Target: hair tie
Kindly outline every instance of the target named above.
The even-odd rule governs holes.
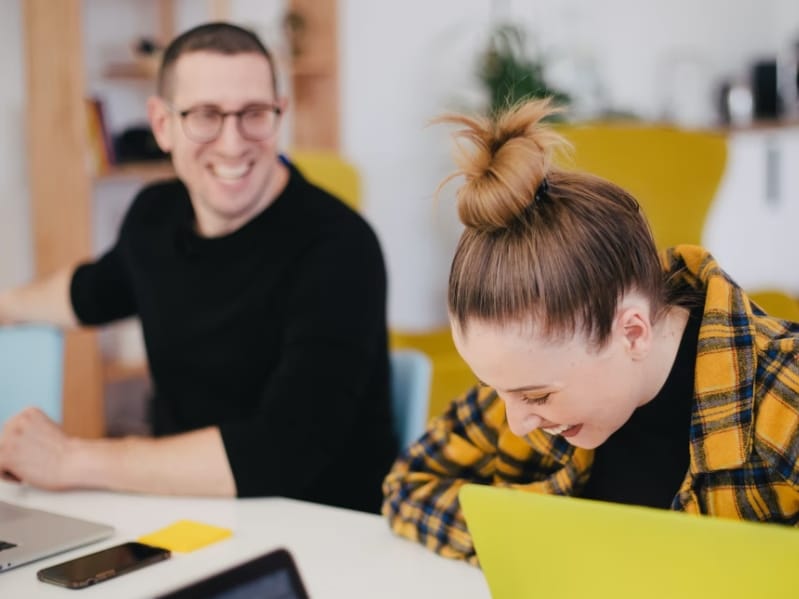
[[[535,202],[539,202],[541,200],[542,194],[546,193],[549,189],[549,185],[547,180],[548,179],[544,178],[537,189],[534,198]]]

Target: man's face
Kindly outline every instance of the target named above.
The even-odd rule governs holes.
[[[600,351],[592,350],[587,339],[579,333],[567,340],[553,341],[535,334],[524,324],[502,326],[471,320],[465,334],[456,323],[452,323],[453,337],[458,351],[483,383],[494,388],[505,404],[509,428],[516,436],[525,436],[540,427],[550,434],[562,435],[573,445],[588,449],[595,448],[603,443],[628,420],[641,401],[636,385],[636,367],[627,350],[624,338],[614,333],[607,345]]]
[[[285,179],[285,169],[277,159],[277,127],[271,136],[259,141],[253,141],[242,136],[237,117],[229,116],[224,119],[221,130],[215,139],[201,143],[187,135],[179,113],[190,109],[203,108],[225,112],[242,110],[250,106],[273,105],[285,109],[284,101],[275,97],[270,67],[266,57],[256,53],[228,55],[198,50],[180,56],[173,67],[171,82],[172,95],[170,99],[151,98],[149,106],[151,123],[157,140],[163,150],[171,153],[176,173],[188,188],[197,219],[198,232],[207,236],[222,235],[236,230],[263,210],[280,190]]]

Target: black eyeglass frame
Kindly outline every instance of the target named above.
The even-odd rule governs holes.
[[[224,126],[225,119],[229,116],[236,117],[237,130],[241,136],[249,141],[264,141],[274,135],[283,111],[278,105],[269,103],[251,104],[237,111],[223,111],[214,106],[200,105],[181,110],[169,102],[165,100],[163,101],[170,111],[180,117],[182,130],[187,137],[196,143],[209,143],[217,139],[221,133]],[[219,124],[214,135],[206,138],[192,135],[186,125],[186,118],[197,111],[208,111],[213,112],[220,117]],[[263,136],[253,136],[248,134],[244,128],[242,119],[245,114],[255,109],[272,111],[275,115],[275,121],[269,133]]]

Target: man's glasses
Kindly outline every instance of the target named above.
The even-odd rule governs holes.
[[[238,131],[242,137],[250,141],[262,141],[267,139],[275,133],[282,112],[279,106],[271,104],[254,104],[237,111],[222,111],[213,106],[199,106],[183,110],[179,110],[171,104],[167,103],[168,108],[180,117],[183,130],[188,138],[197,143],[208,143],[216,139],[221,132],[226,117],[231,116],[236,118]]]

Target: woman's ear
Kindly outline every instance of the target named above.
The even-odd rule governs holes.
[[[621,308],[616,318],[615,333],[621,338],[626,350],[634,360],[642,359],[650,352],[653,339],[652,323],[649,317],[649,307],[634,303]]]
[[[155,96],[151,96],[147,101],[147,109],[148,119],[155,138],[161,150],[167,153],[171,152],[173,147],[173,132],[170,126],[170,110],[162,98]]]

